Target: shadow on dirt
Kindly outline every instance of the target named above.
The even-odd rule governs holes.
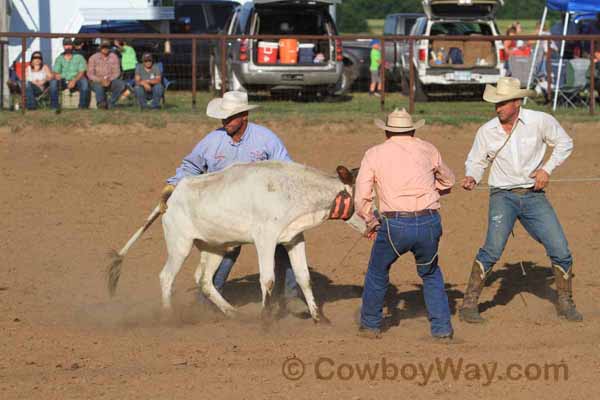
[[[479,310],[483,312],[496,306],[503,306],[508,304],[518,295],[525,292],[555,304],[557,296],[556,291],[549,286],[554,281],[553,272],[550,267],[540,267],[531,262],[523,262],[523,270],[520,263],[510,264],[505,264],[504,268],[492,271],[487,277],[485,290],[490,290],[489,286],[499,280],[499,286],[492,300],[480,303]],[[525,275],[522,274],[524,269]]]

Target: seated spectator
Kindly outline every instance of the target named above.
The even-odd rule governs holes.
[[[79,109],[88,108],[88,98],[89,90],[88,81],[85,76],[86,68],[86,62],[83,56],[73,53],[73,44],[70,38],[65,38],[63,41],[64,52],[57,57],[54,66],[54,78],[50,83],[50,88],[51,108],[57,109],[59,102],[59,92],[65,89],[74,90],[78,90],[80,95],[79,100]]]
[[[40,51],[36,51],[31,54],[30,64],[26,69],[25,78],[26,76],[26,101],[27,109],[37,109],[37,97],[40,96],[49,84],[52,79],[52,72],[48,66],[43,63],[43,57]]]
[[[140,107],[144,110],[147,106],[147,97],[151,95],[152,99],[151,107],[154,109],[159,109],[161,100],[164,92],[164,88],[162,84],[162,76],[160,70],[156,64],[154,64],[152,56],[150,53],[144,53],[142,57],[142,63],[137,65],[135,73],[135,80],[136,84],[135,91]]]
[[[114,107],[126,87],[125,82],[120,77],[121,73],[119,57],[111,51],[111,41],[103,39],[100,46],[100,51],[91,56],[88,62],[88,77],[91,82],[91,86],[96,96],[96,101],[99,108],[107,109]],[[111,94],[111,98],[108,103],[105,96],[108,90]]]

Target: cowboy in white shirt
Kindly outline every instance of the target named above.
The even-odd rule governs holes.
[[[556,214],[546,196],[544,190],[554,169],[565,161],[572,152],[573,142],[555,118],[546,113],[521,108],[522,98],[536,95],[534,91],[520,89],[519,79],[506,77],[499,79],[497,87],[487,85],[483,97],[485,101],[495,104],[497,116],[479,129],[466,162],[466,176],[461,184],[465,190],[473,190],[482,178],[486,167],[491,166],[488,182],[490,190],[488,229],[485,243],[476,256],[460,313],[461,320],[472,323],[480,323],[486,321],[479,315],[478,300],[485,283],[485,278],[502,254],[517,218],[532,237],[543,245],[552,262],[558,296],[558,315],[572,321],[582,321],[582,315],[578,312],[572,299],[572,256],[562,228]],[[547,146],[555,147],[550,157],[544,164]]]

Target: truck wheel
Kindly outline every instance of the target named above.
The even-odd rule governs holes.
[[[404,75],[406,74],[402,74],[400,79],[400,83],[401,93],[406,96],[409,96],[409,83],[408,78]]]
[[[427,102],[428,100],[428,96],[421,82],[417,79],[415,79],[415,86],[414,97],[416,102]]]
[[[335,90],[335,94],[340,95],[345,94],[349,92],[352,86],[358,77],[358,70],[354,65],[350,63],[348,64],[344,63],[343,71],[339,81],[336,86]]]

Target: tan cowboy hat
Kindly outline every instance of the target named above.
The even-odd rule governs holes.
[[[247,93],[238,91],[231,91],[224,93],[223,98],[218,98],[211,100],[208,104],[206,113],[208,117],[219,119],[225,119],[236,114],[254,109],[260,106],[256,105],[252,105],[248,104],[248,98]]]
[[[501,77],[498,81],[496,87],[488,84],[485,88],[483,98],[486,102],[497,103],[515,99],[520,99],[526,97],[534,97],[538,94],[533,90],[521,89],[521,83],[519,79],[512,77]]]
[[[410,114],[404,109],[400,110],[396,109],[391,113],[389,114],[385,122],[379,119],[374,120],[375,125],[381,129],[392,132],[399,133],[412,131],[420,128],[425,125],[425,120],[422,119],[414,123],[412,118]]]

